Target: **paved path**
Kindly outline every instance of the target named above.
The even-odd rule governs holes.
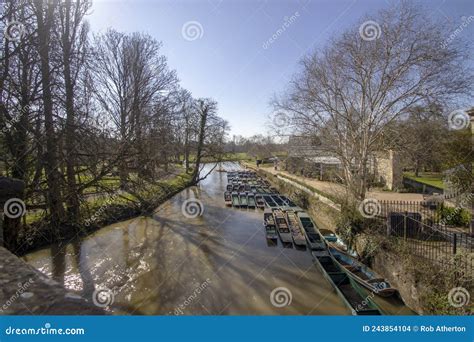
[[[264,170],[272,174],[280,174],[302,182],[332,197],[345,197],[345,187],[341,184],[331,182],[321,181],[314,179],[295,175],[285,171],[280,170],[276,170],[272,167],[261,167],[260,169]],[[416,193],[401,193],[376,190],[368,192],[366,198],[374,198],[378,200],[399,201],[423,201],[423,195]]]

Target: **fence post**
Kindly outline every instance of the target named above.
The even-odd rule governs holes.
[[[403,218],[404,235],[404,241],[408,240],[407,239],[407,213],[406,210]]]
[[[457,252],[457,233],[453,233],[453,254],[454,256]]]

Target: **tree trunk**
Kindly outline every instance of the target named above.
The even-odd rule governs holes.
[[[51,86],[51,77],[49,53],[50,45],[50,32],[54,11],[54,4],[50,3],[45,3],[47,7],[45,12],[43,9],[43,0],[35,0],[36,13],[38,26],[38,48],[40,59],[40,68],[42,79],[42,94],[46,143],[45,162],[46,179],[48,188],[47,199],[50,217],[50,224],[53,231],[56,235],[60,235],[60,226],[64,217],[64,208],[62,202],[60,188],[61,176],[58,171],[59,162],[56,148],[57,146],[57,140],[55,134],[53,114],[53,104]]]
[[[195,169],[193,173],[192,182],[192,184],[197,184],[199,180],[199,172],[204,142],[205,134],[206,122],[207,124],[208,109],[204,107],[201,113],[201,118],[199,134],[196,159],[195,165]]]
[[[76,131],[75,130],[74,85],[72,81],[71,72],[71,51],[70,28],[70,17],[71,5],[70,0],[66,2],[64,34],[62,38],[63,48],[63,57],[64,69],[63,71],[65,83],[66,107],[66,133],[65,137],[66,163],[67,193],[66,202],[67,206],[68,220],[71,223],[76,223],[79,221],[80,213],[80,207],[75,174],[76,158],[76,152],[74,147]]]

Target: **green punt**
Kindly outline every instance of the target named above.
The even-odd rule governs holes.
[[[317,265],[331,284],[345,304],[351,311],[353,315],[383,315],[372,302],[361,296],[361,294],[353,288],[350,278],[332,258],[327,250],[322,251],[311,251]]]
[[[336,247],[335,245],[329,244],[328,249],[332,258],[347,274],[352,279],[374,294],[384,297],[389,297],[398,293],[397,289],[392,287],[389,282],[367,266]]]
[[[240,207],[239,196],[237,192],[233,192],[232,195],[232,205],[235,207]]]

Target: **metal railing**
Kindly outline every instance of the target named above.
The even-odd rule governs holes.
[[[380,201],[380,211],[376,218],[387,235],[401,240],[413,255],[430,260],[444,267],[450,268],[461,273],[472,277],[474,273],[474,237],[469,232],[469,228],[446,225],[446,218],[441,215],[443,203],[429,202],[387,201]]]

